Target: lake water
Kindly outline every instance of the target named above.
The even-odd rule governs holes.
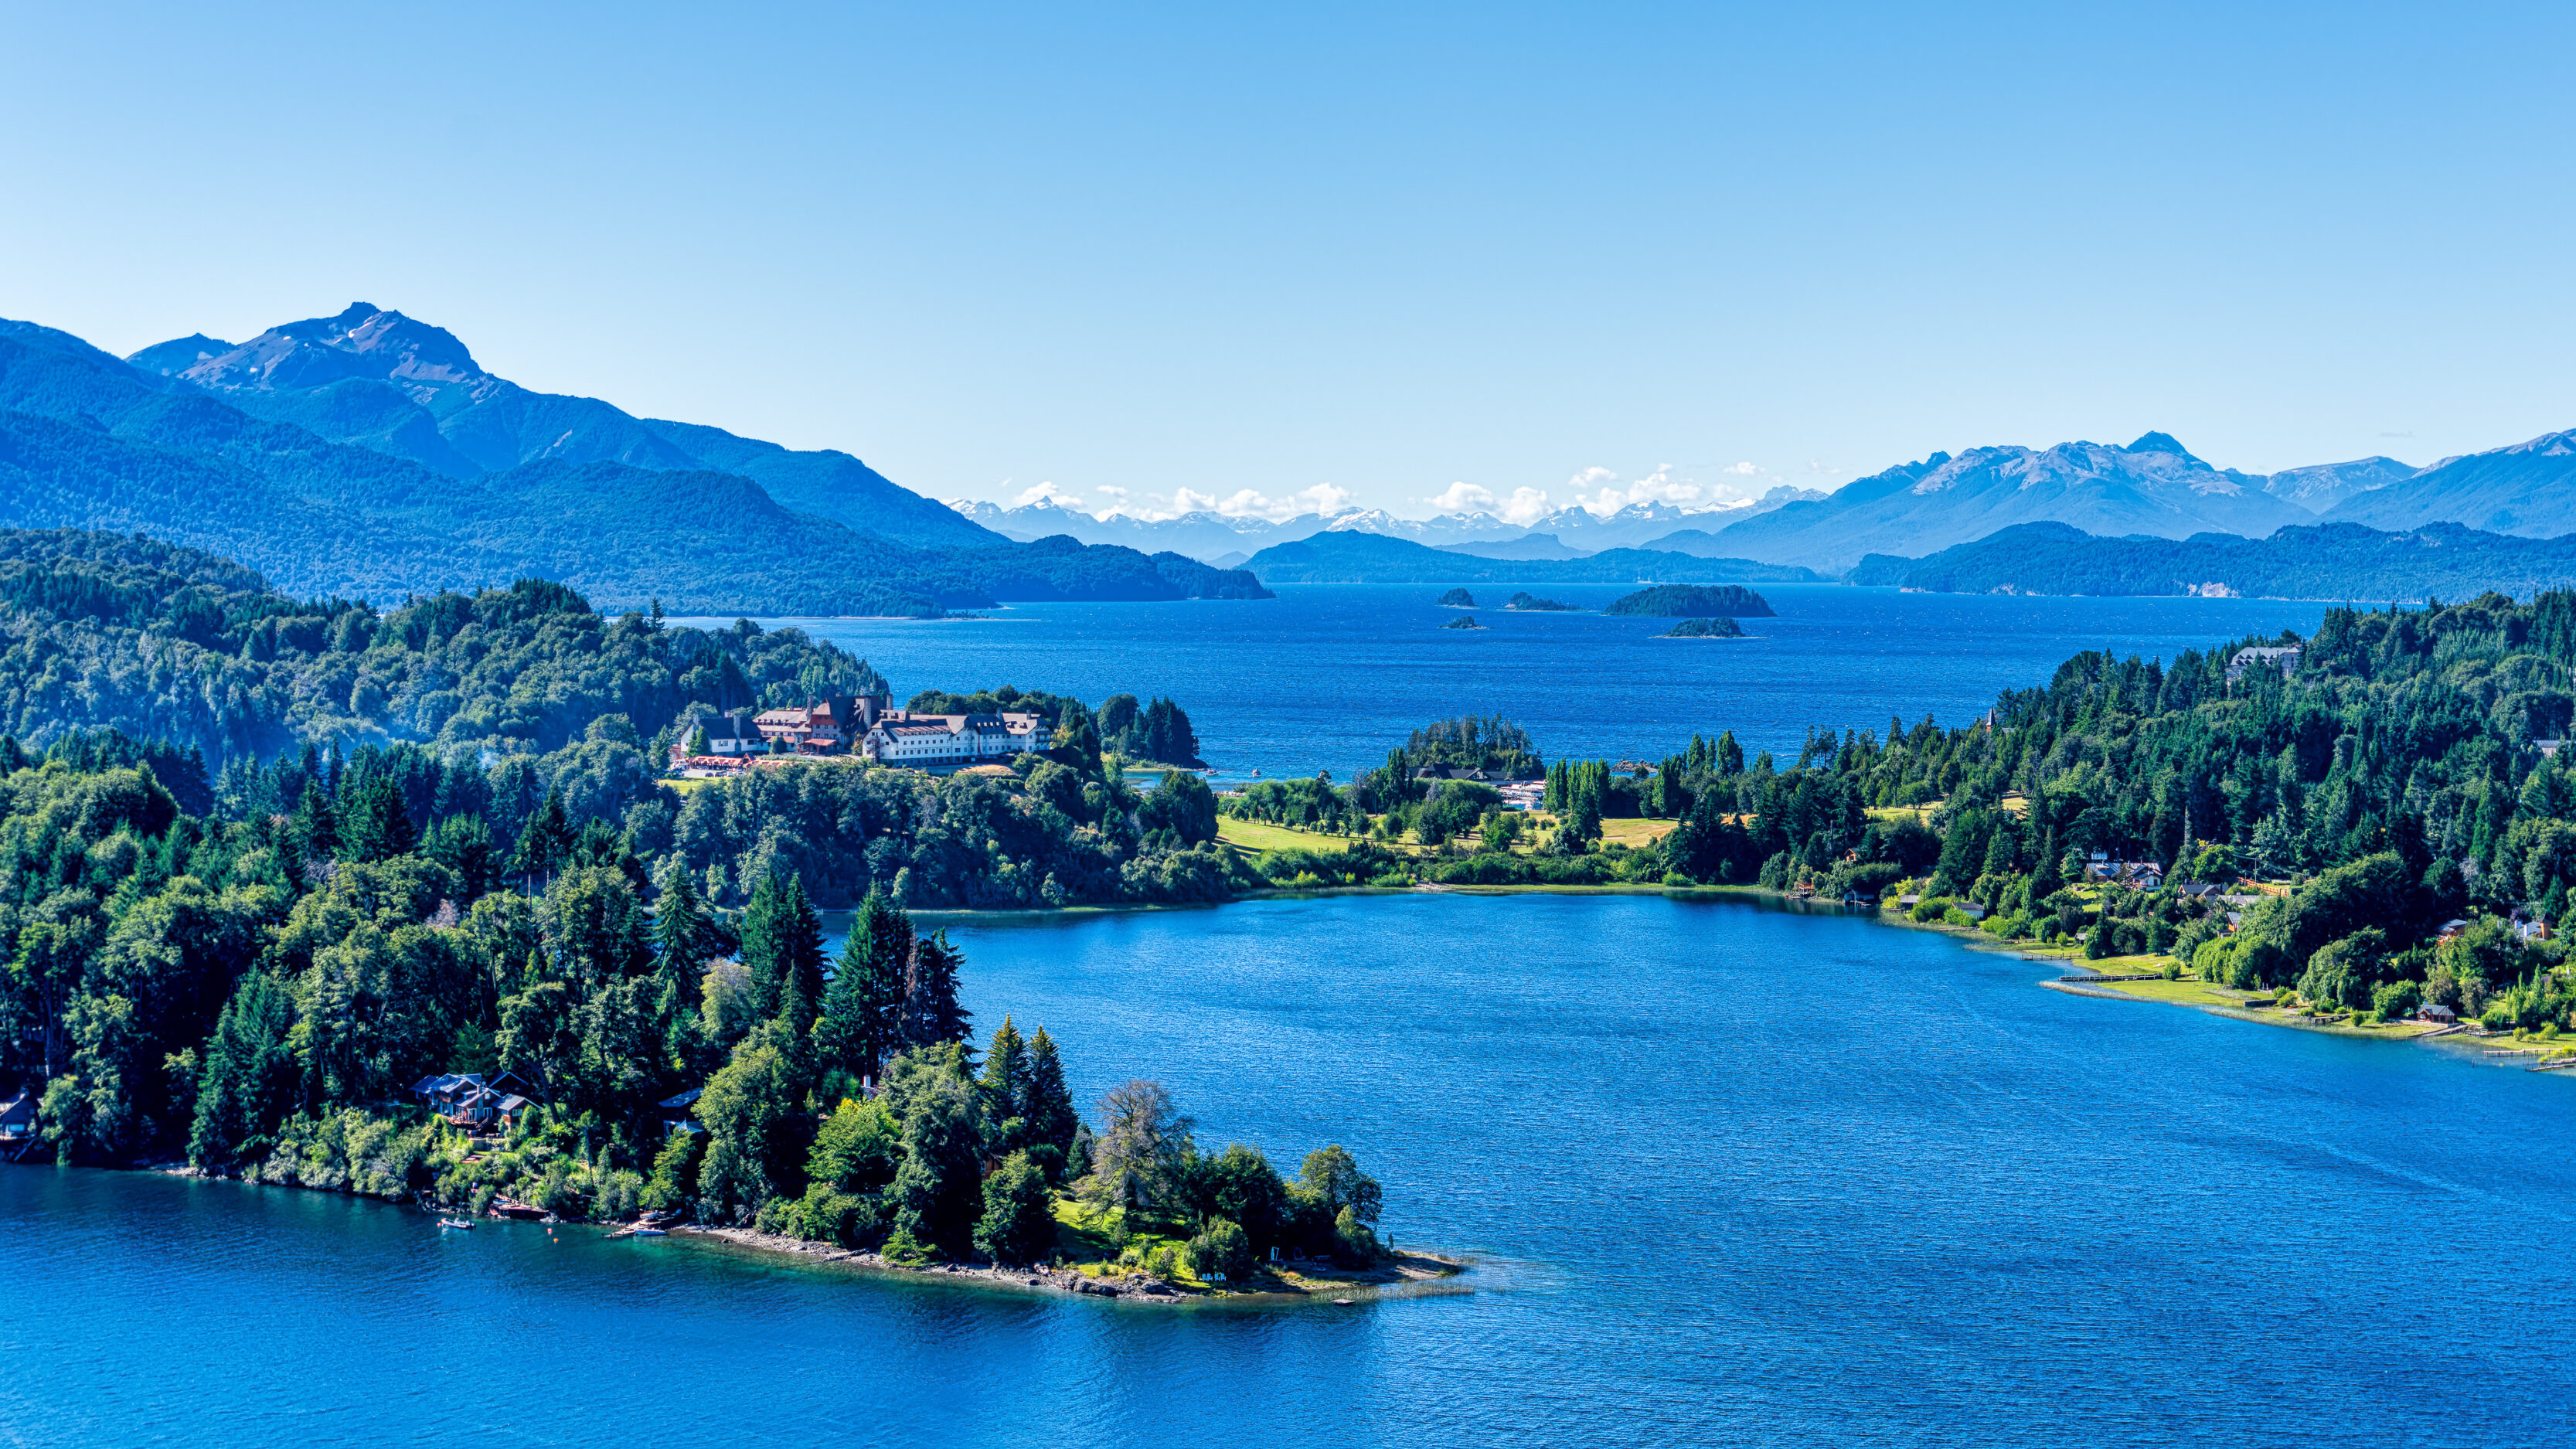
[[[1277,1312],[1171,1311],[848,1278],[727,1259],[683,1244],[514,1225],[443,1236],[417,1211],[317,1194],[94,1172],[0,1168],[0,1444],[89,1445],[840,1443],[974,1445],[2475,1445],[2540,1441],[2576,1426],[2576,1382],[2560,1323],[2576,1209],[2568,1082],[2420,1048],[2350,1041],[2035,988],[2050,969],[1859,918],[1742,901],[1426,895],[1248,903],[1214,910],[967,922],[969,1003],[987,1028],[1005,1011],[1058,1037],[1083,1101],[1131,1074],[1169,1083],[1211,1147],[1245,1140],[1290,1168],[1307,1147],[1339,1140],[1386,1183],[1386,1227],[1401,1244],[1473,1254],[1473,1294]]]
[[[1207,759],[1228,779],[1309,775],[1328,767],[1339,780],[1379,764],[1420,723],[1469,711],[1521,720],[1549,757],[1662,759],[1699,733],[1733,729],[1749,750],[1796,751],[1809,728],[1884,730],[1891,714],[1961,724],[1987,709],[2002,690],[2043,685],[2063,659],[2085,648],[2166,658],[2246,634],[2313,630],[2327,605],[2299,601],[2200,599],[2061,599],[1921,594],[1837,586],[1759,586],[1779,617],[1744,621],[1752,641],[1658,640],[1671,621],[1583,613],[1511,614],[1492,606],[1473,611],[1485,631],[1442,630],[1457,612],[1436,606],[1443,586],[1281,586],[1274,601],[1015,605],[984,621],[785,620],[864,656],[889,678],[899,699],[925,688],[1021,687],[1073,694],[1096,706],[1113,693],[1175,697],[1191,715]],[[1592,611],[1631,590],[1625,585],[1559,585],[1536,592]],[[1476,585],[1479,602],[1498,606],[1512,589]]]

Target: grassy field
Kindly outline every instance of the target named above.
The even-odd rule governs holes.
[[[1225,843],[1247,853],[1261,856],[1288,849],[1330,853],[1340,851],[1352,843],[1350,838],[1220,815],[1218,822],[1219,839]],[[1389,847],[1400,851],[1414,848],[1409,846]]]
[[[1654,843],[1677,828],[1678,821],[1664,819],[1605,819],[1601,822],[1603,844],[1623,844],[1632,848],[1640,848]]]

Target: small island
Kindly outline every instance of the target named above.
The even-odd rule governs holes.
[[[1691,618],[1682,620],[1666,633],[1655,637],[1681,639],[1741,639],[1749,637],[1734,619],[1722,616],[1714,618]]]
[[[1613,602],[1603,610],[1604,614],[1651,617],[1775,617],[1774,611],[1760,595],[1739,585],[1662,585],[1644,589]]]
[[[1476,607],[1476,603],[1470,591],[1462,587],[1449,589],[1437,602],[1440,607],[1471,608]]]
[[[1482,630],[1488,627],[1482,625],[1471,615],[1463,615],[1438,626],[1445,629]]]
[[[1574,606],[1556,600],[1539,598],[1525,591],[1514,593],[1504,606],[1507,611],[1530,612],[1574,612]]]

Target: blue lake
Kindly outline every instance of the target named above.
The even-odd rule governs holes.
[[[1425,895],[1258,902],[1211,910],[961,922],[970,1003],[987,1029],[1006,1012],[1059,1038],[1084,1101],[1130,1075],[1169,1083],[1210,1146],[1249,1141],[1289,1167],[1307,1147],[1339,1140],[1387,1184],[1386,1227],[1401,1244],[1473,1254],[1472,1294],[1281,1312],[1173,1311],[873,1281],[747,1262],[678,1244],[517,1225],[443,1236],[417,1211],[315,1194],[86,1171],[1,1168],[0,1443],[633,1445],[762,1441],[940,1445],[2461,1444],[2536,1442],[2576,1425],[2576,1380],[2556,1318],[2570,1288],[2576,1178],[2565,1126],[2576,1085],[2425,1048],[2344,1040],[2036,988],[2051,969],[1863,919],[1745,901]]]
[[[2043,685],[2063,659],[2084,648],[2167,658],[2249,634],[2313,629],[2327,605],[2276,600],[2035,598],[1917,594],[1836,586],[1759,586],[1779,617],[1745,622],[1751,641],[1658,640],[1670,621],[1581,613],[1513,614],[1489,607],[1473,611],[1485,631],[1442,630],[1457,612],[1436,606],[1442,586],[1282,586],[1275,601],[1016,605],[982,621],[784,620],[870,659],[903,698],[918,690],[1015,686],[1073,694],[1096,706],[1114,692],[1175,697],[1191,715],[1206,757],[1228,780],[1332,772],[1339,780],[1378,764],[1420,723],[1469,711],[1521,720],[1548,756],[1660,759],[1698,733],[1733,729],[1749,749],[1796,750],[1809,728],[1884,730],[1891,714],[1961,724],[1988,708],[2001,690]],[[1537,592],[1592,611],[1631,590],[1627,585],[1561,585]],[[1497,606],[1512,590],[1474,585],[1479,602]]]

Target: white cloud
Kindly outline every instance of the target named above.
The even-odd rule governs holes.
[[[1622,487],[1616,485],[1616,475],[1601,467],[1587,468],[1573,480],[1577,489],[1577,502],[1595,515],[1606,515],[1633,504],[1655,502],[1671,504],[1689,510],[1716,505],[1715,491],[1694,481],[1674,479],[1671,464],[1662,464],[1649,474]],[[1582,489],[1586,484],[1595,488],[1591,497],[1583,496]]]
[[[1017,505],[1024,506],[1046,501],[1060,508],[1073,509],[1081,507],[1082,499],[1078,494],[1069,493],[1049,481],[1040,483],[1022,491],[1015,500]]]
[[[1494,509],[1499,501],[1489,489],[1462,481],[1454,481],[1446,489],[1421,501],[1441,514],[1460,513]]]
[[[1192,512],[1211,512],[1230,518],[1258,517],[1280,522],[1307,512],[1329,514],[1341,510],[1352,497],[1349,491],[1331,483],[1323,483],[1275,497],[1247,488],[1223,497],[1184,486],[1167,495],[1132,495],[1125,489],[1102,487],[1094,491],[1113,498],[1113,511],[1144,521],[1159,521]]]
[[[1524,526],[1534,523],[1550,511],[1549,495],[1544,491],[1524,486],[1515,489],[1511,497],[1498,508],[1498,516],[1515,525]]]

